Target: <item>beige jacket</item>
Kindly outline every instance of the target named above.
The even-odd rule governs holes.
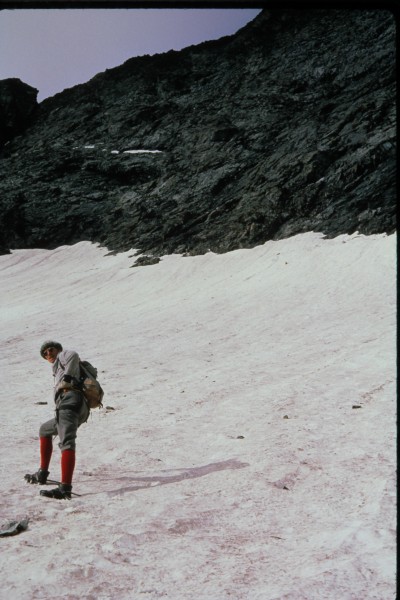
[[[57,394],[60,389],[76,389],[77,385],[79,385],[80,377],[80,365],[79,367],[80,360],[79,355],[74,351],[68,350],[64,350],[59,353],[55,362],[52,367],[54,379],[54,398],[56,398]]]

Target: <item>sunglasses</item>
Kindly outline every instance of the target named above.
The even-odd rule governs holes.
[[[50,347],[44,351],[43,354],[44,357],[47,357],[47,355],[53,353],[53,352],[55,349],[54,347]]]

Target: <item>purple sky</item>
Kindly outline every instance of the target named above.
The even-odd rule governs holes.
[[[18,9],[0,11],[0,79],[16,77],[39,90],[38,101],[80,83],[84,83],[98,73],[121,64],[130,57],[165,52],[171,49],[179,50],[190,45],[232,34],[257,16],[259,9],[196,9],[168,8],[164,9]]]

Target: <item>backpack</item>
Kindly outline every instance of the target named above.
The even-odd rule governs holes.
[[[104,394],[104,392],[100,384],[97,380],[97,375],[98,371],[97,368],[87,361],[80,361],[80,366],[81,374],[80,381],[82,388],[82,392],[90,409],[103,407],[102,401]]]

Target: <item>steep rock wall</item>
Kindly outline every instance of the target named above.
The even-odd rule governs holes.
[[[99,242],[113,250],[136,248],[149,254],[222,252],[313,230],[330,236],[357,231],[367,234],[394,231],[396,210],[395,98],[396,92],[395,51],[395,19],[386,10],[303,10],[266,10],[234,36],[159,55],[133,58],[117,68],[101,73],[85,84],[67,90],[41,103],[23,132],[3,146],[0,162],[0,244],[5,248],[28,247],[53,247],[86,239]]]

